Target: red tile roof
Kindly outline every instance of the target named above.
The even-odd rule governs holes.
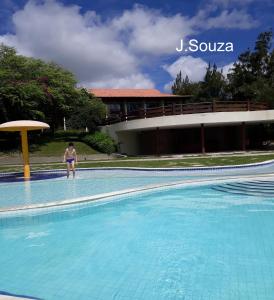
[[[165,93],[161,93],[161,92],[155,89],[128,89],[130,88],[124,89],[115,89],[95,88],[91,88],[93,89],[89,89],[89,92],[94,94],[95,96],[100,97],[151,97],[177,97],[174,95]]]

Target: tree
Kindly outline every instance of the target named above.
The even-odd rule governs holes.
[[[191,95],[194,100],[197,94],[198,94],[199,88],[199,83],[194,83],[190,81],[188,75],[186,75],[186,77],[182,79],[182,75],[181,70],[177,75],[175,81],[172,86],[171,89],[173,94],[178,95]]]
[[[223,72],[219,72],[215,63],[212,68],[210,63],[207,68],[204,80],[196,83],[190,82],[189,78],[186,74],[186,76],[183,80],[182,77],[181,70],[177,75],[174,83],[172,86],[172,90],[173,94],[182,95],[192,95],[191,101],[209,101],[215,99],[225,99],[226,81],[222,73]]]
[[[271,45],[272,37],[272,31],[267,31],[259,34],[253,51],[249,49],[246,51],[239,55],[237,62],[235,62],[231,72],[227,75],[227,80],[224,76],[217,68],[216,63],[212,66],[209,64],[203,81],[196,83],[191,83],[187,76],[183,80],[181,72],[178,73],[173,85],[172,86],[172,90],[173,94],[183,95],[192,94],[192,101],[210,101],[214,99],[223,100],[229,99],[242,100],[266,101],[274,107],[274,50]]]
[[[238,60],[234,65],[232,73],[228,75],[229,83],[229,88],[231,93],[235,99],[242,100],[250,99],[252,100],[272,102],[272,106],[274,103],[274,81],[273,77],[274,71],[274,50],[271,51],[272,30],[259,34],[253,52],[249,49],[243,53],[239,55]]]
[[[101,122],[101,120],[105,118],[106,114],[106,107],[102,101],[89,93],[84,89],[79,90],[79,97],[77,101],[71,109],[69,114],[67,123],[68,127],[75,129],[83,129],[87,128],[91,131],[95,131],[97,127]]]
[[[209,64],[207,68],[206,73],[204,79],[201,83],[201,90],[200,88],[199,98],[207,101],[217,99],[215,100],[220,100],[225,98],[225,93],[226,83],[225,78],[222,73],[222,72],[218,71],[216,64],[214,64],[212,68],[210,64]]]
[[[62,124],[64,116],[72,118],[75,114],[82,115],[82,123],[85,117],[90,127],[93,127],[99,123],[99,119],[105,116],[102,112],[104,109],[104,105],[93,97],[90,96],[88,92],[76,88],[76,80],[73,74],[53,62],[48,63],[41,60],[22,56],[17,54],[15,49],[4,45],[0,45],[0,123],[12,120],[21,119],[29,119],[45,121],[50,124],[53,133],[56,128]]]
[[[182,75],[181,70],[177,75],[175,81],[172,86],[171,89],[173,94],[176,95],[180,95],[182,83]]]
[[[30,118],[35,119],[40,119],[44,117],[43,113],[38,109],[39,103],[33,99],[39,99],[43,96],[43,92],[36,81],[29,80],[29,75],[27,71],[27,64],[29,63],[29,59],[16,55],[15,49],[2,45],[0,47],[0,118],[0,122],[12,120],[21,118],[22,119]]]

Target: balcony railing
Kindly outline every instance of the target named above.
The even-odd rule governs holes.
[[[106,124],[111,124],[124,121],[147,118],[176,115],[189,114],[203,113],[220,112],[248,111],[265,110],[269,109],[268,104],[263,102],[239,101],[216,101],[212,102],[189,103],[185,104],[174,104],[144,109],[139,109],[131,112],[127,114],[119,113],[115,114],[111,114],[106,120]]]

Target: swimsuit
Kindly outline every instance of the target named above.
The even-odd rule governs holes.
[[[74,160],[74,158],[68,158],[67,157],[66,162],[71,164]]]

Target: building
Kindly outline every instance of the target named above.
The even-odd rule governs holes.
[[[212,152],[257,149],[261,146],[264,139],[262,127],[274,121],[274,110],[270,109],[266,103],[256,103],[249,101],[223,101],[191,103],[191,96],[177,96],[164,93],[154,89],[93,89],[89,91],[102,100],[107,106],[107,113],[105,125],[102,130],[106,132],[118,143],[120,152],[130,155],[150,155]]]

